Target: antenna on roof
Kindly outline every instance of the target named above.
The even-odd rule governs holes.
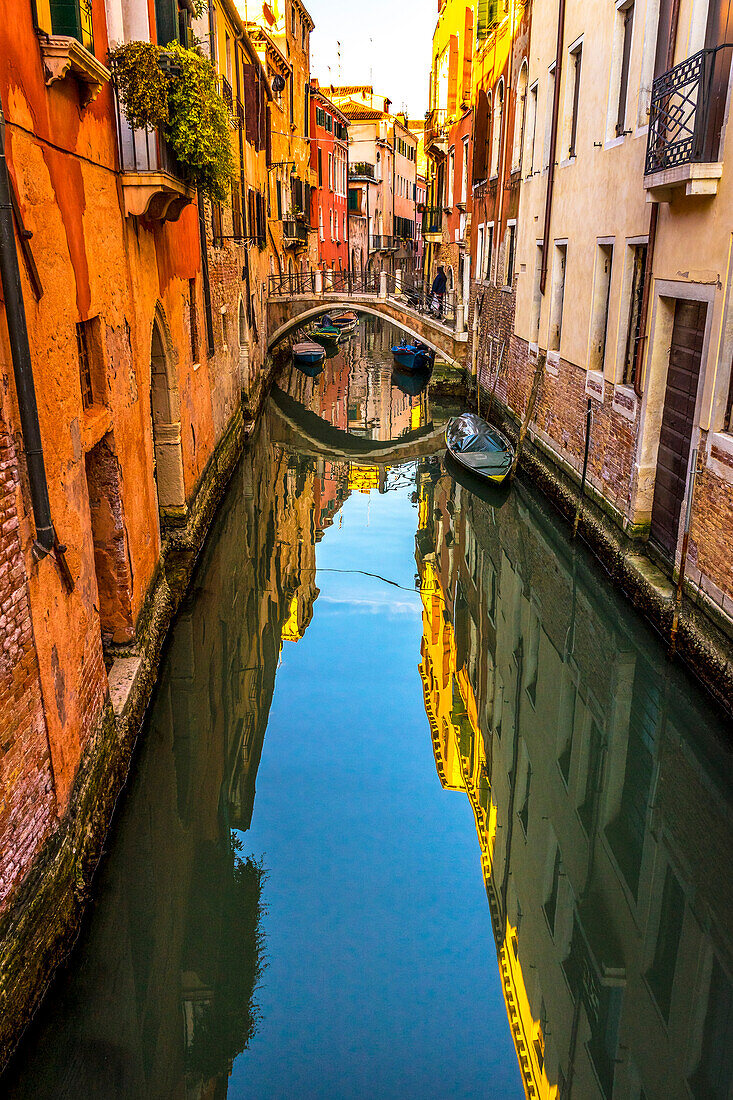
[[[340,40],[337,40],[338,77],[339,86],[342,82],[341,56],[341,44]]]
[[[373,57],[373,38],[371,37],[369,38],[370,50],[370,83],[373,87],[373,67],[372,63]]]

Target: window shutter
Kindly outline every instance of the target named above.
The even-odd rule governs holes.
[[[480,41],[488,36],[492,27],[494,27],[498,21],[499,7],[499,0],[478,0],[477,5],[477,13],[476,28],[477,40]]]
[[[267,167],[270,167],[272,163],[272,129],[271,106],[268,102],[266,109],[266,129],[265,138],[266,160]]]
[[[489,107],[488,98],[483,88],[478,94],[474,124],[473,157],[473,179],[474,183],[487,178],[487,145],[489,114]]]
[[[254,65],[243,65],[245,120],[245,129],[246,139],[250,144],[255,144],[257,139],[257,95]]]

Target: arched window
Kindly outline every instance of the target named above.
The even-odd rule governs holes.
[[[240,347],[246,345],[247,338],[246,314],[242,299],[240,297],[239,304],[238,318],[239,340]]]
[[[498,175],[499,170],[499,166],[504,100],[504,82],[502,78],[497,85],[494,98],[494,106],[492,126],[492,132],[490,166],[490,176]]]
[[[526,60],[522,64],[517,85],[514,126],[514,138],[512,156],[512,171],[521,169],[522,154],[526,121],[527,103],[528,68]]]

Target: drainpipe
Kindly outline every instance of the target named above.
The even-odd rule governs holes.
[[[0,101],[0,269],[20,417],[26,457],[36,535],[33,548],[34,557],[39,560],[56,550],[57,540],[52,521],[28,335],[22,288],[15,239],[9,178],[5,153],[5,115]]]
[[[659,203],[654,201],[651,205],[646,263],[641,308],[641,319],[639,337],[635,353],[633,384],[635,393],[638,398],[642,398],[642,374],[644,354],[647,336],[647,320],[659,210]],[[673,66],[679,20],[680,0],[673,0],[670,22],[670,31],[665,62],[665,71],[669,71]]]
[[[541,295],[545,295],[547,277],[549,248],[549,238],[554,185],[558,119],[562,69],[562,59],[564,39],[565,0],[559,0],[557,45],[556,49],[554,89],[549,156],[548,175],[544,221],[540,286]]]

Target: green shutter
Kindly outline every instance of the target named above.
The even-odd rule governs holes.
[[[93,38],[91,0],[50,0],[50,5],[52,28],[54,34],[72,37],[79,41],[88,51],[93,52]]]
[[[488,36],[492,27],[499,21],[499,6],[500,0],[478,0],[477,5],[477,40],[480,41]]]
[[[178,6],[175,0],[155,0],[156,34],[158,44],[164,46],[179,39],[178,12]]]

